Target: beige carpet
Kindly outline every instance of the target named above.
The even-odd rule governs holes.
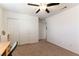
[[[55,45],[48,42],[44,40],[41,40],[41,41],[37,43],[29,44],[22,45],[17,47],[15,51],[13,53],[14,56],[78,56],[78,55],[67,50]]]

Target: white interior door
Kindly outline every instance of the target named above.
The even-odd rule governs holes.
[[[36,32],[37,33],[36,29],[37,31],[37,26],[35,20],[27,19],[29,20],[23,19],[21,20],[19,20],[20,28],[20,44],[33,43],[38,41],[36,37],[37,37],[36,34],[37,36]]]
[[[12,43],[16,41],[18,41],[19,43],[20,37],[20,29],[18,20],[10,19],[8,19],[7,22],[8,31],[10,35],[11,44]]]
[[[20,32],[20,42],[19,40],[20,44],[25,44],[29,42],[30,41],[30,37],[28,37],[32,35],[29,34],[30,29],[31,25],[30,27],[31,23],[29,26],[29,21],[28,21],[24,19],[23,20],[19,20]]]

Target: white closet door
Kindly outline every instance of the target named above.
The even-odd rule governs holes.
[[[30,18],[28,19],[22,19],[16,20],[18,19],[14,20],[16,19],[8,19],[7,23],[8,25],[8,31],[10,34],[10,38],[13,44],[14,41],[18,41],[20,45],[22,44],[33,43],[38,42],[38,25],[37,21],[39,20],[35,19],[37,20],[31,20]]]
[[[7,22],[8,31],[10,35],[11,44],[12,43],[16,41],[18,41],[19,43],[20,37],[20,29],[18,20],[12,19],[8,19]]]
[[[35,28],[36,24],[35,21],[30,19],[26,20],[28,19],[24,19],[19,21],[20,27],[20,44],[23,44],[36,42],[37,39],[35,37],[36,33],[33,32],[37,32],[35,31],[36,27]]]
[[[30,32],[29,28],[30,26],[26,23],[30,23],[29,22],[23,19],[24,20],[19,20],[20,32],[20,44],[24,44],[28,43],[28,41],[30,37],[29,38],[30,34],[29,36],[29,30]]]

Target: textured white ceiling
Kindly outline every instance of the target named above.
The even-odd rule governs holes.
[[[45,18],[49,16],[54,15],[68,9],[73,7],[77,5],[79,4],[77,3],[61,3],[60,5],[53,7],[53,6],[48,8],[50,12],[49,14],[44,11],[46,10],[42,10],[36,14],[34,13],[37,11],[38,7],[34,6],[30,6],[26,4],[28,3],[7,3],[3,4],[0,4],[1,7],[7,10],[15,12],[22,13],[26,14],[33,15],[37,16],[41,18]],[[63,9],[64,6],[67,6],[67,8]],[[38,2],[38,4],[39,4],[39,3]]]

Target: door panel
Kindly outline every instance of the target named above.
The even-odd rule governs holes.
[[[36,40],[36,36],[35,36],[37,31],[36,30],[35,31],[36,27],[35,28],[36,24],[35,20],[33,20],[29,19],[29,20],[24,19],[19,21],[20,27],[20,44],[23,44],[36,42],[37,38]]]
[[[13,42],[18,41],[19,43],[20,37],[20,29],[18,21],[13,19],[8,19],[7,22],[7,27],[9,28],[7,28],[10,35],[10,36],[11,43],[15,43]]]

